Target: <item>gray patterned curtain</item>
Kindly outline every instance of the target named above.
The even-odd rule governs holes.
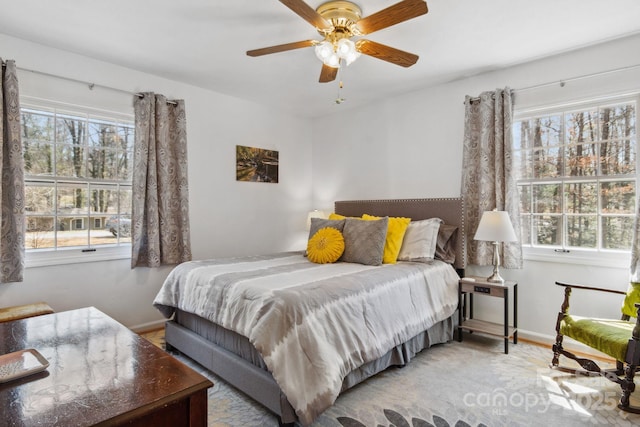
[[[144,93],[142,97],[134,96],[135,126],[135,144],[133,176],[132,235],[132,268],[139,266],[156,267],[162,265],[172,265],[191,260],[192,256],[191,251],[188,200],[187,153],[186,124],[184,100],[172,101],[168,103],[166,97],[152,93]]]
[[[501,90],[483,92],[478,98],[465,97],[465,119],[462,186],[461,193],[464,199],[465,211],[465,229],[468,245],[467,249],[468,263],[475,265],[492,265],[493,257],[493,246],[491,242],[475,241],[473,238],[483,212],[495,209],[507,211],[519,240],[520,232],[519,207],[517,189],[513,168],[511,131],[513,115],[512,92],[509,88]],[[505,268],[522,268],[521,244],[518,242],[504,244],[502,263]]]
[[[630,281],[637,284],[640,283],[640,201],[638,201],[638,197],[636,197],[636,205],[637,203],[636,214],[634,220],[634,232],[632,242],[631,258],[630,275]]]
[[[0,200],[1,204],[0,251],[0,283],[17,282],[23,282],[24,262],[24,233],[25,229],[24,202],[24,174],[22,144],[20,130],[20,109],[17,72],[14,60],[9,60],[3,63],[0,85],[0,114],[3,118],[0,122],[0,134],[2,146],[0,166],[1,170]]]

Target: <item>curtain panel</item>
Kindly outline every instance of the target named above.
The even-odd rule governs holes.
[[[483,212],[495,209],[508,212],[519,242],[503,243],[502,266],[506,268],[522,268],[522,254],[520,240],[520,228],[519,203],[512,156],[512,136],[511,131],[513,116],[512,91],[508,88],[501,90],[483,92],[477,99],[466,95],[465,104],[462,186],[461,193],[464,199],[465,213],[465,232],[468,237],[467,258],[468,264],[481,265],[493,265],[493,243],[473,240]]]
[[[134,97],[135,127],[135,144],[133,176],[132,227],[132,268],[139,266],[156,267],[162,265],[173,265],[192,260],[188,203],[187,149],[185,105],[183,100],[172,101],[168,103],[166,97],[149,92]]]
[[[24,165],[21,135],[19,94],[17,72],[15,61],[9,60],[2,64],[2,74],[0,84],[0,114],[3,118],[0,122],[0,134],[2,145],[0,166],[1,170],[0,200],[1,206],[0,246],[0,283],[23,282],[24,265],[25,200],[24,195]]]

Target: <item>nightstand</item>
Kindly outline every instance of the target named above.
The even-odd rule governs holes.
[[[488,334],[503,337],[504,341],[504,353],[508,354],[509,339],[513,336],[513,343],[517,345],[517,283],[513,281],[505,281],[503,284],[487,282],[485,278],[472,276],[459,279],[459,306],[458,341],[462,342],[462,334],[463,330]],[[473,303],[474,295],[482,295],[501,298],[504,300],[504,319],[502,324],[473,319]],[[509,326],[509,290],[513,289],[513,326]],[[467,305],[467,295],[469,300]]]

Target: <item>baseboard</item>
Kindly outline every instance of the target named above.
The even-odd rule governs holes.
[[[136,333],[140,334],[149,332],[164,328],[164,323],[165,325],[166,320],[159,320],[157,321],[149,322],[142,324],[133,326],[129,328],[131,330]]]

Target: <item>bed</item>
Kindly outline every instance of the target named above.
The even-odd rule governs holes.
[[[166,316],[165,337],[168,348],[178,350],[196,361],[276,414],[282,424],[309,424],[334,401],[338,394],[391,366],[404,366],[419,352],[433,345],[450,341],[453,337],[457,289],[457,278],[463,275],[466,261],[463,227],[463,201],[458,198],[335,201],[335,213],[348,217],[359,217],[364,214],[380,217],[407,217],[415,221],[441,217],[444,224],[459,230],[452,244],[455,258],[445,262],[436,260],[431,263],[402,262],[382,268],[339,262],[331,266],[314,265],[300,253],[284,253],[220,260],[197,261],[181,264],[169,275],[153,304]],[[239,301],[253,309],[230,310],[228,301],[209,290],[206,283],[213,282],[206,274],[216,274],[216,282],[235,290],[238,283],[251,283],[251,288],[229,297],[234,305]],[[419,314],[420,319],[407,319],[405,325],[385,311],[395,294]],[[379,312],[383,331],[376,331],[373,324],[362,325],[361,313],[351,314],[352,307]],[[304,289],[304,308],[291,308],[282,301],[294,300],[292,294],[301,294],[299,282],[310,282],[313,289]],[[362,328],[351,332],[333,331],[347,324]],[[329,348],[326,344],[335,335],[345,333],[332,346],[345,348]],[[269,288],[268,298],[256,293],[256,288]],[[385,283],[373,286],[374,276],[382,276]],[[358,292],[347,290],[346,282],[360,287]],[[428,287],[441,288],[444,296],[438,296]],[[187,277],[199,279],[196,285],[187,284]],[[359,340],[362,349],[354,349],[352,342]],[[419,283],[425,276],[430,280],[429,286]],[[218,310],[206,311],[205,305],[214,305]],[[375,341],[363,338],[367,334],[375,335]],[[374,299],[361,304],[360,298]],[[335,295],[342,296],[334,301],[328,300]],[[278,289],[271,290],[274,280]],[[294,326],[283,326],[287,321]],[[391,286],[400,286],[401,292]]]

